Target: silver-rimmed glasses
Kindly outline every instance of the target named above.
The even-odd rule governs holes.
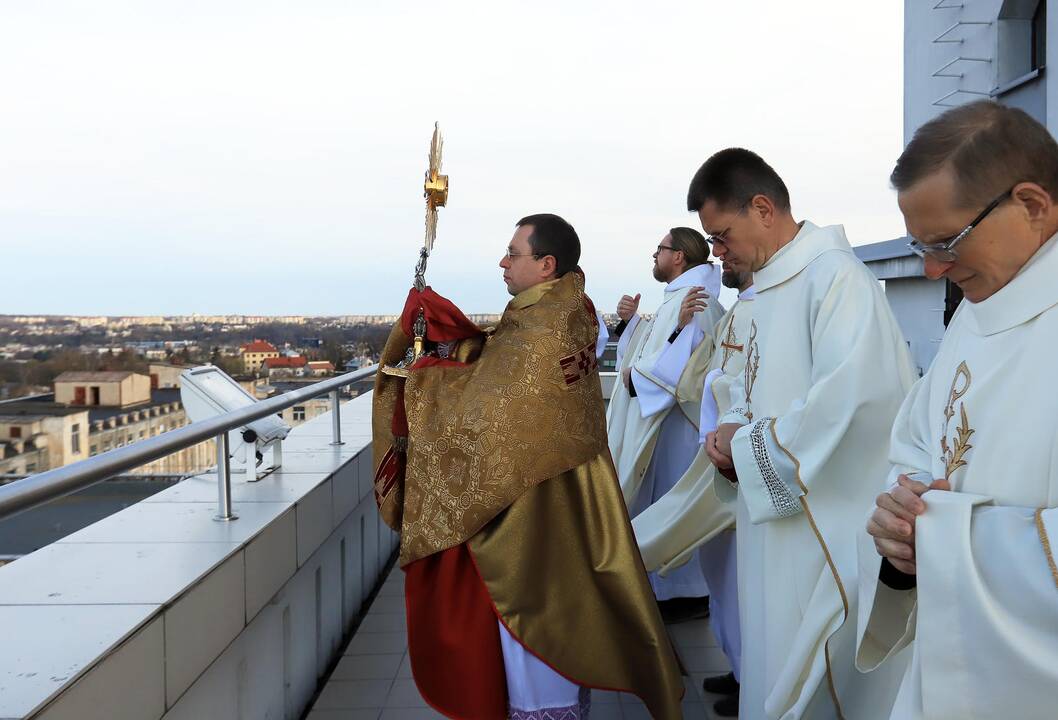
[[[963,230],[951,237],[926,244],[914,238],[906,245],[910,250],[918,256],[924,258],[928,256],[940,262],[954,262],[959,255],[953,248],[968,235],[997,207],[1013,192],[1015,186],[998,196],[985,207]]]

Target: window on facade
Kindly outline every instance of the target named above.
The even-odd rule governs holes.
[[[141,430],[140,430],[138,434],[139,439],[143,439],[145,436],[145,431]]]
[[[1046,0],[1039,0],[1032,18],[1032,69],[1037,70],[1044,67],[1046,62]]]
[[[90,456],[95,456],[98,452],[98,445],[94,444],[93,444],[89,446],[91,447],[89,452]]]
[[[27,473],[31,473],[36,472],[37,468],[37,464],[35,463],[27,463],[26,467],[26,471]]]
[[[305,406],[293,406],[293,421],[304,421],[306,414],[305,410]]]
[[[77,454],[81,453],[80,425],[75,423],[71,428],[71,449],[72,453]]]
[[[10,437],[13,439],[18,439],[22,437],[22,427],[10,427]]]

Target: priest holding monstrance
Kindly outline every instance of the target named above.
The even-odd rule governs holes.
[[[413,674],[424,700],[452,718],[587,717],[590,687],[635,693],[655,718],[679,718],[683,684],[636,546],[607,446],[604,406],[595,352],[599,329],[594,305],[585,293],[578,236],[571,225],[557,215],[535,214],[521,219],[499,262],[511,299],[496,327],[481,329],[423,282],[423,274],[433,241],[437,210],[447,199],[447,178],[440,174],[440,139],[435,131],[427,183],[427,239],[404,310],[387,343],[375,389],[373,422],[376,501],[384,520],[401,534],[399,563],[405,572],[409,651]]]

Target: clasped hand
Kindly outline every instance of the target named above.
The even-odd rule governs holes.
[[[732,440],[737,430],[742,426],[736,423],[725,423],[718,426],[716,430],[707,434],[705,445],[707,456],[720,473],[733,482],[737,482],[737,477],[735,473],[731,445]]]
[[[950,490],[950,484],[945,480],[938,479],[927,485],[902,474],[894,486],[876,498],[876,508],[867,523],[867,531],[873,538],[877,552],[899,571],[908,574],[916,574],[915,535],[915,523],[918,516],[925,512],[926,504],[920,497],[931,489]]]

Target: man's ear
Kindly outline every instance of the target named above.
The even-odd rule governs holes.
[[[771,227],[774,223],[776,219],[776,209],[774,203],[766,196],[762,194],[758,194],[752,198],[749,205],[750,211],[758,216],[762,224],[766,227]]]
[[[545,276],[549,277],[553,277],[556,275],[557,267],[557,261],[553,255],[545,255],[542,259],[543,265],[542,270]]]
[[[1030,223],[1042,225],[1046,222],[1054,206],[1054,202],[1047,191],[1035,183],[1026,182],[1020,184],[1014,188],[1012,195],[1024,208]]]

